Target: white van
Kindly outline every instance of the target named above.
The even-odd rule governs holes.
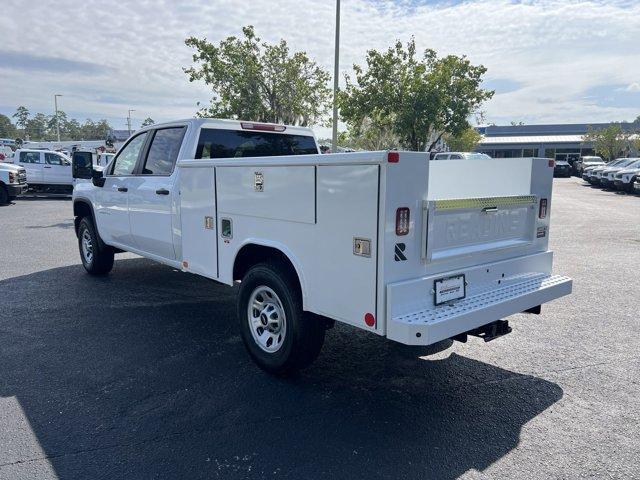
[[[15,152],[13,163],[22,167],[26,170],[27,180],[30,190],[41,193],[72,193],[73,187],[73,183],[71,164],[71,160],[66,156],[58,152],[44,150],[28,149],[20,149]]]

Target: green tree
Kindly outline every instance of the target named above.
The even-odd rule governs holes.
[[[11,121],[6,115],[0,114],[0,137],[7,138],[15,138],[17,135],[17,130],[15,126]]]
[[[147,117],[142,123],[141,126],[143,127],[150,126],[155,124],[155,122],[151,117]]]
[[[346,75],[346,88],[338,95],[341,117],[357,135],[367,118],[375,122],[380,119],[390,126],[398,138],[402,147],[417,151],[431,150],[445,132],[457,136],[470,126],[468,118],[478,111],[483,102],[491,98],[494,92],[480,88],[486,68],[482,65],[474,66],[465,56],[459,57],[452,54],[439,59],[434,51],[428,48],[420,58],[416,52],[415,40],[413,39],[404,47],[400,41],[383,53],[373,50],[367,52],[365,68],[354,64],[355,83]]]
[[[47,131],[46,135],[48,138],[57,139],[57,127],[59,121],[60,134],[61,140],[68,140],[67,127],[68,120],[67,115],[64,111],[60,110],[57,113],[57,118],[55,114],[49,116],[47,120]]]
[[[16,124],[19,128],[26,129],[27,123],[29,119],[30,113],[28,109],[24,106],[19,106],[16,111],[12,118],[16,118]]]
[[[622,130],[620,124],[613,124],[601,129],[596,129],[590,128],[588,132],[584,137],[584,141],[592,142],[594,151],[608,161],[626,153],[630,146],[630,134]]]
[[[215,45],[204,39],[189,37],[184,43],[196,50],[193,59],[195,66],[183,69],[191,82],[202,79],[213,91],[210,107],[199,110],[198,115],[300,125],[310,125],[319,122],[326,113],[330,104],[331,92],[327,85],[330,75],[307,56],[305,52],[291,52],[285,40],[275,44],[263,43],[256,35],[252,26],[243,27],[243,38],[229,37]]]
[[[370,150],[383,150],[396,149],[400,144],[399,139],[393,129],[392,122],[385,122],[383,118],[373,118],[365,117],[362,122],[354,127],[349,127],[345,132],[341,132],[339,136],[339,144],[355,149]]]
[[[466,152],[473,151],[483,137],[473,127],[469,127],[456,136],[448,133],[443,134],[443,138],[451,151],[455,151]]]
[[[32,117],[33,118],[28,119],[24,128],[26,136],[31,140],[47,140],[48,122],[47,116],[42,113],[38,113]]]

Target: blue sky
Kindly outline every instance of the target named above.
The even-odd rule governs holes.
[[[107,118],[117,127],[124,127],[128,108],[134,109],[134,125],[149,115],[158,121],[194,115],[198,101],[206,103],[210,96],[206,85],[189,83],[181,68],[191,64],[191,50],[184,45],[185,37],[194,35],[216,41],[239,32],[243,25],[253,24],[261,38],[272,43],[284,37],[293,49],[304,50],[331,72],[333,57],[334,2],[329,0],[255,0],[246,3],[235,0],[158,1],[86,0],[42,0],[35,2],[4,0],[0,29],[3,40],[0,44],[0,112],[11,115],[21,103],[33,111],[52,112],[54,93],[61,93],[60,107],[76,118]],[[361,63],[368,48],[384,49],[397,39],[407,40],[414,35],[419,48],[433,48],[440,54],[468,55],[472,62],[487,65],[486,87],[497,90],[495,97],[484,106],[486,121],[496,123],[593,122],[635,119],[640,113],[640,1],[548,0],[535,1],[475,0],[438,2],[415,0],[343,0],[341,72],[349,72],[353,63]]]

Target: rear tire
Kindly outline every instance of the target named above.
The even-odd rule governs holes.
[[[4,205],[10,203],[10,200],[7,189],[4,185],[0,185],[0,205]]]
[[[89,274],[96,275],[103,275],[108,273],[112,270],[114,261],[114,250],[99,241],[92,219],[88,217],[84,217],[80,222],[78,229],[78,240],[81,259],[84,267]]]
[[[325,325],[318,317],[302,310],[302,300],[297,277],[291,268],[278,262],[268,262],[255,265],[246,274],[242,280],[238,296],[237,309],[241,335],[247,351],[260,368],[272,374],[284,375],[309,366],[319,355],[325,336]]]

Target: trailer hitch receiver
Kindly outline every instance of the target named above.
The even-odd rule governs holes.
[[[509,325],[507,320],[498,320],[491,323],[466,332],[466,334],[482,338],[486,343],[497,338],[505,335],[511,333],[512,329]]]

